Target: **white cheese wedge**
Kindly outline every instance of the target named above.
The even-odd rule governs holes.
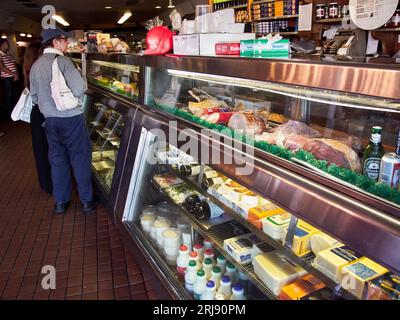
[[[316,255],[321,251],[331,248],[336,246],[343,245],[335,239],[326,234],[322,233],[318,233],[313,235],[312,235],[310,239],[310,243],[311,251]]]

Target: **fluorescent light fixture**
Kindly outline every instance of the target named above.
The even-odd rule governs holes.
[[[131,11],[126,11],[128,12],[125,12],[123,16],[119,19],[117,23],[120,24],[122,24],[132,16],[132,15]]]
[[[53,15],[52,18],[64,26],[69,26],[69,24],[65,19],[58,15]]]
[[[154,7],[157,9],[161,9],[161,7],[162,6],[158,5]]]
[[[175,7],[172,2],[172,0],[169,0],[169,3],[168,8],[175,8]]]
[[[111,9],[113,7],[110,6],[106,6],[105,9]]]
[[[27,35],[24,33],[20,33],[21,38],[22,37],[25,37]]]
[[[6,34],[2,34],[1,37],[3,39],[7,39],[7,35]]]
[[[32,38],[32,35],[31,34],[27,34],[27,36],[28,38]]]

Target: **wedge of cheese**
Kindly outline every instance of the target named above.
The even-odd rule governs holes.
[[[303,222],[299,222],[294,232],[293,244],[292,245],[292,250],[296,255],[301,256],[310,252],[310,240],[311,236],[319,232],[317,229],[308,224]],[[286,237],[288,229],[285,229],[284,235],[282,240],[283,242]]]
[[[316,255],[321,251],[325,250],[329,248],[334,248],[332,247],[343,245],[343,244],[339,242],[335,239],[321,232],[320,231],[319,233],[312,235],[310,239],[310,243],[311,251]]]
[[[273,203],[269,202],[267,204],[250,209],[249,212],[247,219],[260,230],[262,229],[262,224],[261,220],[264,218],[270,217],[275,215],[280,214],[285,212],[285,210],[274,205]]]

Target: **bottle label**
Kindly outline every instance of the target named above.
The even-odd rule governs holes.
[[[177,272],[180,274],[184,274],[187,269],[187,267],[181,267],[177,266]]]
[[[378,180],[379,176],[381,163],[381,159],[379,158],[373,158],[373,157],[365,160],[364,165],[364,173],[369,179],[374,180]]]
[[[376,144],[381,142],[381,134],[379,133],[374,133],[376,134],[372,134],[371,137],[371,141]]]

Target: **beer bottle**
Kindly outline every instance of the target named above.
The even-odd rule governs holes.
[[[377,126],[372,127],[372,132],[369,144],[365,150],[363,160],[363,174],[372,180],[377,181],[379,177],[381,163],[381,159],[384,155],[384,149],[382,143],[382,128]]]
[[[190,165],[184,165],[180,166],[180,173],[185,176],[195,176],[199,174],[200,173],[201,165],[199,164],[194,164]]]

